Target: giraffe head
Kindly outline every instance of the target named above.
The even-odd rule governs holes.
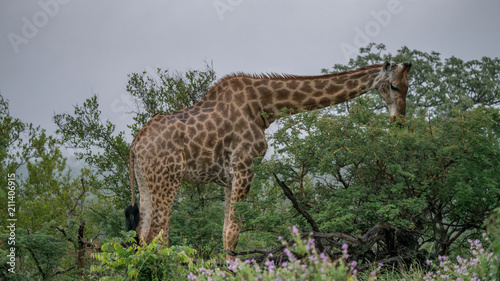
[[[411,67],[411,63],[407,62],[399,64],[386,61],[383,66],[375,82],[375,86],[379,91],[389,110],[391,123],[399,119],[400,122],[404,122],[404,118],[406,113],[406,97],[409,85],[407,79],[407,75]]]

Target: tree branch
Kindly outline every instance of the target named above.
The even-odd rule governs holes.
[[[293,193],[289,187],[283,182],[279,179],[275,173],[273,173],[274,176],[278,184],[282,189],[286,197],[292,202],[293,206],[308,222],[311,226],[314,231],[319,232],[319,228],[315,221],[314,220],[300,205],[298,201],[293,194]]]
[[[68,241],[73,242],[73,239],[72,238],[68,238],[66,233],[65,229],[57,227],[57,226],[52,225],[52,226],[49,227],[54,228],[55,228],[60,231],[63,235]]]
[[[83,178],[81,178],[82,190],[82,191],[78,197],[76,199],[72,208],[66,212],[67,224],[67,228],[69,228],[69,217],[74,211],[77,205],[81,198],[84,194],[86,192],[86,188],[85,187]]]
[[[46,275],[42,268],[41,267],[37,258],[35,254],[31,248],[27,247],[26,248],[30,253],[35,262],[35,264],[38,270],[41,274],[42,275],[42,279],[46,279]],[[30,236],[29,229],[28,230],[28,225],[26,222],[26,227],[27,235]]]
[[[57,270],[54,274],[53,276],[55,276],[59,274],[63,274],[68,272],[74,269],[76,267],[74,266],[71,267],[65,270]]]
[[[85,247],[88,242],[84,239],[84,232],[85,222],[86,221],[82,220],[78,230],[78,243],[77,258],[77,262],[78,268],[85,268],[85,262],[84,257],[85,251]]]

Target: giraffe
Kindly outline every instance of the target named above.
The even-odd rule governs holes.
[[[387,62],[345,72],[318,76],[270,75],[249,75],[237,73],[226,76],[214,84],[204,98],[194,105],[172,113],[155,115],[137,134],[130,147],[129,169],[132,194],[132,204],[128,208],[127,221],[127,229],[136,229],[138,237],[143,241],[148,242],[161,232],[167,244],[172,208],[179,186],[183,181],[196,184],[214,182],[224,187],[225,197],[225,207],[223,233],[223,250],[235,251],[238,240],[240,226],[238,218],[234,215],[236,203],[247,198],[253,177],[252,169],[254,159],[265,155],[267,148],[264,130],[276,119],[275,115],[283,108],[291,109],[295,113],[322,108],[347,101],[377,88],[389,110],[391,122],[399,120],[403,123],[406,110],[406,96],[408,88],[407,75],[412,63],[399,64]],[[134,200],[134,176],[137,181],[140,194],[139,218]],[[129,219],[128,215],[132,212],[134,206],[133,217]]]

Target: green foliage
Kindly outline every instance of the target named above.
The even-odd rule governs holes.
[[[67,166],[67,160],[63,155],[60,142],[55,138],[47,134],[45,130],[23,122],[9,115],[7,101],[0,96],[1,114],[0,118],[2,131],[1,135],[7,140],[2,150],[0,165],[9,174],[15,174],[15,204],[8,210],[14,215],[7,217],[7,203],[1,206],[0,218],[4,223],[7,218],[17,219],[15,243],[17,262],[17,273],[9,278],[16,278],[20,280],[51,279],[64,280],[62,273],[66,276],[76,273],[74,263],[76,258],[75,253],[77,246],[77,228],[74,223],[75,217],[83,217],[83,203],[86,199],[86,193],[82,191],[80,178],[75,178],[73,173]],[[10,232],[3,223],[1,231],[2,245],[7,245],[4,240]],[[83,169],[79,175],[88,178],[93,178],[88,170]],[[11,201],[6,195],[3,188],[0,197],[3,202]],[[7,174],[0,179],[3,186],[7,186]],[[2,268],[9,268],[4,264],[2,259]],[[75,205],[81,202],[80,209]]]
[[[447,254],[451,244],[465,231],[479,228],[492,209],[498,206],[500,196],[498,166],[500,162],[500,148],[498,140],[499,113],[497,109],[480,107],[467,111],[453,111],[448,118],[415,115],[405,123],[404,128],[388,123],[386,116],[372,111],[368,108],[369,100],[358,99],[352,106],[348,115],[337,115],[324,111],[307,113],[284,121],[271,139],[276,154],[256,169],[257,175],[254,193],[249,196],[258,201],[269,184],[270,172],[278,174],[302,200],[318,223],[322,232],[341,232],[361,235],[378,221],[388,222],[401,228],[422,233],[421,241],[433,242],[441,254]],[[269,204],[264,208],[248,208],[248,217],[268,217]],[[282,218],[288,225],[296,223],[306,229],[310,228],[305,219]],[[278,208],[283,205],[291,215],[295,212],[291,205],[274,204]]]
[[[491,242],[489,249],[489,251],[493,253],[493,258],[492,262],[494,271],[493,269],[491,272],[496,279],[496,280],[500,280],[500,208],[496,208],[490,217],[487,222],[487,231],[488,237]]]
[[[76,105],[74,111],[73,115],[67,113],[57,114],[53,117],[58,128],[56,132],[61,138],[61,142],[71,149],[75,149],[75,155],[78,160],[83,160],[93,171],[98,177],[95,184],[89,186],[98,190],[92,190],[96,196],[112,201],[117,207],[123,208],[129,204],[130,193],[128,176],[128,150],[129,146],[125,140],[125,136],[124,132],[115,133],[115,125],[108,120],[103,123],[97,97],[98,96],[94,95],[86,100],[82,106]]]
[[[66,255],[71,246],[69,242],[64,239],[61,239],[55,235],[55,230],[49,227],[55,222],[48,221],[38,230],[33,232],[21,227],[16,228],[16,244],[15,244],[17,260],[17,265],[16,274],[9,275],[10,280],[67,280],[63,276],[59,275],[62,270],[73,267],[74,257],[68,259]],[[9,268],[5,265],[7,260],[7,249],[0,249],[0,264],[5,268]],[[1,238],[2,243],[7,245],[7,241],[8,235],[2,233]]]
[[[121,243],[133,243],[134,239],[135,233],[131,232],[123,239],[112,239],[101,246],[102,252],[93,254],[93,257],[100,263],[91,267],[91,279],[106,280],[183,280],[188,275],[189,269],[193,268],[193,258],[195,250],[185,246],[164,247],[161,235],[157,236],[149,245],[141,246],[124,247]]]
[[[145,71],[128,75],[129,79],[127,86],[127,90],[136,101],[137,107],[134,117],[135,123],[128,126],[132,129],[133,134],[137,133],[156,113],[169,113],[190,106],[199,101],[206,95],[211,85],[215,80],[216,76],[212,66],[207,63],[205,70],[189,70],[184,73],[174,71],[164,70],[157,68],[155,74],[149,74]]]
[[[224,201],[223,188],[213,185],[205,185],[195,186],[186,184],[182,184],[173,207],[173,212],[171,221],[170,242],[171,245],[188,245],[194,248],[200,257],[207,258],[211,256],[222,247],[222,233],[224,208],[223,199]]]

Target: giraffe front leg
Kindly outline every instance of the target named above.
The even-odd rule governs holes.
[[[235,251],[239,238],[241,219],[241,217],[235,215],[235,204],[245,199],[248,195],[253,176],[251,169],[234,173],[232,189],[228,193],[228,188],[225,189],[226,193],[226,204],[224,228],[223,234],[224,250]],[[226,259],[232,259],[233,257],[229,255],[226,255]]]

